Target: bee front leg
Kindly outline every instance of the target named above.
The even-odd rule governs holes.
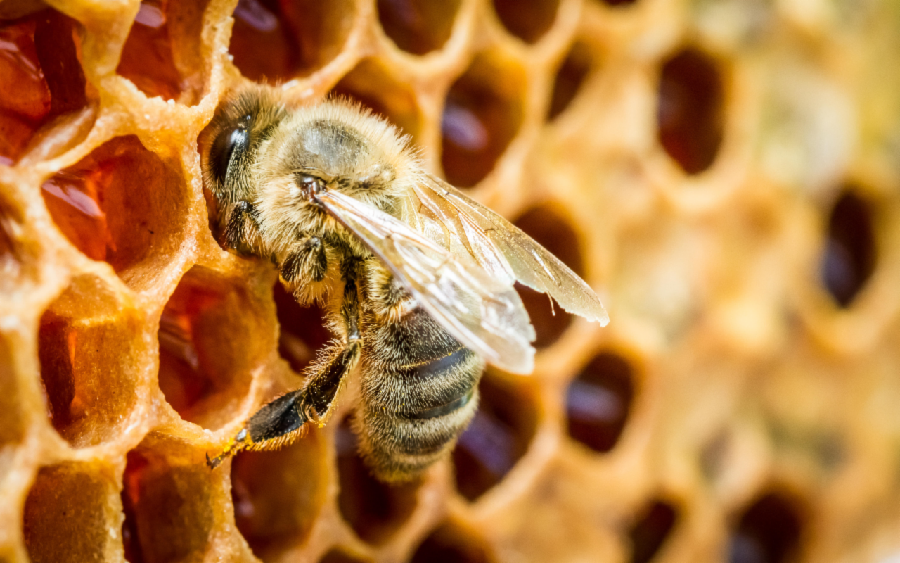
[[[256,450],[276,448],[286,444],[303,435],[307,422],[313,422],[322,427],[332,411],[335,399],[347,374],[354,368],[360,357],[362,342],[358,326],[359,303],[355,278],[345,278],[345,287],[341,311],[342,319],[348,331],[344,346],[332,346],[323,354],[323,359],[318,361],[309,369],[312,373],[306,386],[277,398],[264,406],[248,420],[244,427],[216,457],[207,457],[207,464],[214,469],[226,458],[244,449]]]
[[[284,282],[291,285],[310,281],[319,282],[323,280],[327,271],[328,263],[325,245],[319,236],[309,236],[301,241],[298,245],[291,250],[281,264],[281,277]]]
[[[230,213],[220,237],[220,243],[227,248],[232,249],[241,254],[252,254],[253,242],[258,236],[258,214],[256,209],[250,202],[243,200],[236,203]]]

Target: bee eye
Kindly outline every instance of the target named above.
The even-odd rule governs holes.
[[[223,184],[226,179],[229,165],[235,152],[246,148],[249,136],[248,128],[251,116],[247,115],[234,125],[220,132],[214,141],[210,151],[210,158],[211,168],[215,181],[219,184]]]
[[[307,194],[316,194],[324,191],[324,181],[320,178],[304,174],[298,177],[298,183]]]

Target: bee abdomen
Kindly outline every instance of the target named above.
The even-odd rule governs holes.
[[[477,385],[484,367],[484,361],[477,355],[457,342],[443,328],[424,313],[406,316],[392,327],[382,327],[376,331],[370,346],[371,354],[364,353],[362,371],[363,401],[357,406],[356,421],[362,452],[372,470],[378,477],[388,480],[406,480],[415,477],[447,452],[470,421],[477,407]],[[404,340],[405,344],[418,341],[422,346],[416,349],[406,348],[405,353],[394,356],[398,361],[385,361],[384,346],[390,346],[391,339],[411,329],[417,333],[417,339]]]

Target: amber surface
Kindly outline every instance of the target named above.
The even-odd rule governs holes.
[[[182,90],[181,78],[173,60],[173,48],[168,30],[168,0],[143,0],[123,49],[117,72],[130,80],[149,97],[158,96],[167,100],[176,99]]]
[[[55,117],[80,109],[86,105],[85,79],[80,62],[80,31],[77,22],[54,10],[46,9],[19,19],[6,21],[0,18],[0,165],[17,161],[37,131]]]
[[[607,563],[892,563],[900,553],[900,383],[900,70],[900,12],[892,2],[685,0],[453,0],[153,0],[127,2],[3,0],[0,4],[0,562],[508,563],[593,561]],[[242,452],[213,471],[205,463],[263,403],[303,384],[306,368],[330,336],[320,306],[301,307],[280,285],[269,261],[225,252],[214,238],[197,153],[197,138],[230,90],[248,82],[268,83],[296,105],[339,94],[357,101],[411,135],[425,166],[513,221],[582,276],[607,304],[612,322],[604,329],[568,314],[540,294],[519,288],[537,332],[535,373],[521,376],[487,369],[477,413],[452,454],[412,484],[388,485],[371,478],[357,451],[349,420],[359,393],[352,376],[330,421],[274,452]]]

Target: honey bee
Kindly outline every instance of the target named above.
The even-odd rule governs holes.
[[[566,310],[605,325],[609,319],[597,295],[574,272],[519,229],[426,170],[407,139],[384,120],[347,101],[333,98],[308,107],[288,107],[272,91],[256,87],[239,92],[222,104],[199,140],[205,185],[211,195],[213,223],[223,246],[241,254],[271,259],[279,271],[281,281],[300,303],[321,302],[334,338],[305,372],[306,385],[271,401],[254,414],[220,454],[207,461],[213,468],[238,450],[275,448],[300,436],[308,423],[325,424],[349,375],[358,365],[360,399],[354,407],[353,425],[363,459],[376,477],[387,482],[411,480],[449,452],[477,409],[479,380],[487,362],[510,372],[526,374],[533,370],[535,332],[514,286],[516,281],[553,297]]]

